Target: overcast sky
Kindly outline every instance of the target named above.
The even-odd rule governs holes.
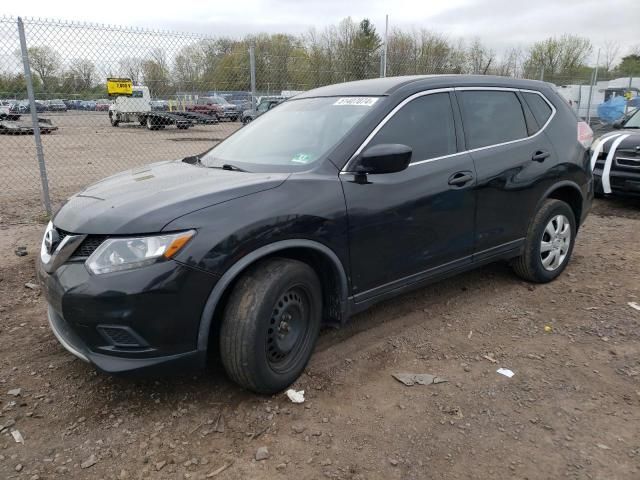
[[[247,33],[270,32],[305,33],[311,26],[320,29],[333,24],[348,16],[358,20],[368,17],[383,34],[385,14],[389,14],[390,27],[432,29],[456,39],[478,37],[499,53],[509,46],[525,46],[539,39],[569,33],[588,37],[594,45],[594,53],[608,41],[617,41],[621,44],[620,54],[625,55],[631,46],[639,44],[640,0],[394,0],[390,1],[368,0],[182,0],[164,1],[133,0],[116,2],[101,0],[24,0],[20,2],[4,1],[0,10],[0,14],[45,17],[183,31],[219,36],[239,37]]]

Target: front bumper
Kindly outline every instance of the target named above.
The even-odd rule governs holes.
[[[61,344],[75,356],[94,365],[106,373],[120,373],[170,367],[191,368],[203,366],[206,358],[205,352],[198,350],[198,334],[201,315],[210,292],[217,281],[217,277],[172,261],[163,262],[139,269],[103,275],[89,274],[82,261],[64,263],[52,274],[47,273],[38,261],[37,274],[48,304],[48,320],[53,333]]]
[[[620,170],[616,168],[612,168],[609,175],[611,191],[612,195],[639,197],[640,195],[640,171],[635,172],[631,171]],[[602,178],[602,169],[595,168],[594,173],[595,192],[603,195]]]
[[[239,118],[241,114],[237,111],[231,110],[226,110],[228,111],[223,111],[218,113],[219,118],[226,118],[224,119],[233,118]]]

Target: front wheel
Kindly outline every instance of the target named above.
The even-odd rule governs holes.
[[[523,254],[514,260],[512,264],[517,275],[528,281],[539,283],[550,282],[560,275],[567,265],[570,259],[574,245],[577,228],[574,214],[570,206],[565,202],[554,199],[547,199],[541,206],[530,225],[525,242]]]
[[[109,111],[109,117],[111,125],[111,126],[116,127],[118,127],[119,123],[119,118],[117,113],[114,115],[112,111]]]
[[[305,263],[295,260],[274,257],[251,267],[238,281],[226,305],[220,333],[220,348],[221,360],[228,375],[241,386],[258,393],[270,394],[283,390],[297,379],[305,367],[312,353],[320,328],[322,304],[322,294],[321,285],[314,270]]]

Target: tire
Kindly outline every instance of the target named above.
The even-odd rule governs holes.
[[[274,258],[259,263],[250,269],[239,279],[230,296],[225,309],[220,334],[220,352],[223,365],[230,378],[243,387],[256,393],[269,394],[283,390],[296,380],[305,367],[313,351],[320,329],[322,305],[322,288],[317,276],[311,267],[297,260]]]
[[[513,260],[512,265],[517,275],[527,281],[539,283],[547,283],[558,277],[566,267],[570,260],[574,245],[577,229],[573,211],[567,203],[554,199],[546,199],[539,209],[529,227],[525,242],[523,255]],[[565,228],[563,224],[569,224]]]
[[[111,126],[116,127],[118,127],[119,123],[119,119],[117,114],[114,115],[110,110],[109,113],[109,117],[111,125]]]
[[[153,122],[151,117],[147,115],[146,120],[146,125],[149,130],[156,130],[157,128],[157,127]]]
[[[244,117],[242,121],[243,124],[245,125],[249,124],[252,120],[252,118],[250,117]]]

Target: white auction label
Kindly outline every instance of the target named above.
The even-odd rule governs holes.
[[[378,101],[378,97],[342,97],[337,100],[333,105],[341,105],[362,106],[372,106]]]

